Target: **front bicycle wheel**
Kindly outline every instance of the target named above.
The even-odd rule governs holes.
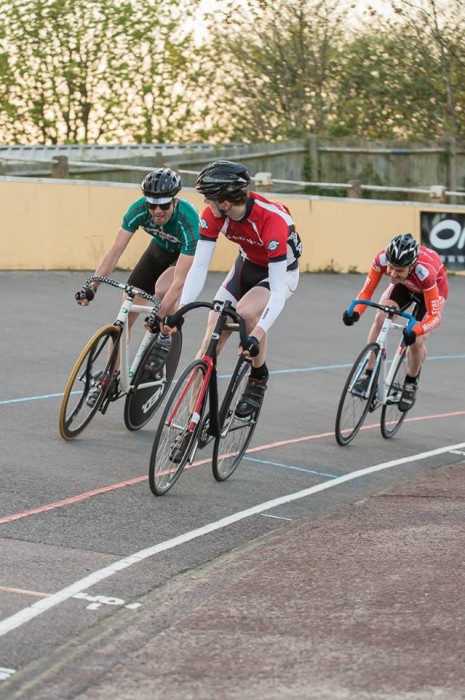
[[[98,330],[85,346],[77,360],[70,375],[65,388],[59,412],[59,429],[61,437],[66,440],[72,440],[84,430],[101,406],[110,387],[116,363],[116,349],[122,331],[114,325],[107,325]]]
[[[337,443],[342,446],[349,444],[357,434],[370,408],[373,404],[377,387],[377,382],[379,371],[379,362],[380,346],[376,343],[368,343],[360,353],[355,361],[344,386],[338,406],[335,428],[335,435]],[[365,392],[358,392],[354,385],[364,374],[368,364],[373,365],[372,379]]]
[[[399,402],[402,392],[407,371],[406,360],[406,348],[404,347],[396,370],[391,384],[388,390],[387,398],[387,402],[382,408],[380,423],[380,427],[382,436],[387,439],[391,438],[397,433],[401,426],[405,417],[405,413],[400,411],[398,407]]]
[[[150,458],[149,473],[149,484],[154,495],[159,496],[165,494],[174,484],[181,474],[194,446],[205,408],[207,394],[205,385],[207,368],[206,363],[201,360],[196,360],[189,365],[180,376],[165,405],[155,436]],[[195,406],[203,392],[204,398],[201,409],[198,413],[194,413]]]
[[[260,414],[261,406],[255,410],[253,414],[245,418],[241,418],[235,415],[235,409],[240,401],[246,385],[250,369],[248,362],[240,371],[236,384],[232,391],[229,385],[222,407],[224,418],[219,434],[215,440],[212,458],[212,470],[216,481],[224,481],[231,476],[241,461],[250,442]]]
[[[174,376],[177,369],[182,348],[182,332],[177,332],[172,337],[172,343],[163,365],[153,365],[153,350],[158,338],[155,334],[153,341],[143,354],[133,382],[125,401],[124,410],[124,421],[127,428],[132,431],[139,430],[149,421],[161,404],[171,385]]]

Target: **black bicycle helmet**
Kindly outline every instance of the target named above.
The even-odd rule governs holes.
[[[251,178],[245,166],[238,163],[225,160],[219,160],[210,164],[203,169],[198,176],[196,183],[196,190],[203,194],[206,198],[215,199],[221,201],[227,200],[233,203],[240,201],[245,195],[250,185]]]
[[[419,245],[412,235],[413,234],[407,233],[409,234],[399,235],[389,241],[385,249],[386,260],[392,265],[396,267],[405,267],[413,265],[417,260],[419,253]]]
[[[160,168],[149,173],[142,182],[141,186],[143,193],[149,200],[158,199],[163,199],[168,200],[175,197],[182,187],[181,178],[172,170],[168,168]]]

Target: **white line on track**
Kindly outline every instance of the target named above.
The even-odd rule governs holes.
[[[330,480],[312,487],[265,502],[236,513],[140,551],[122,559],[81,579],[52,595],[34,603],[0,622],[0,637],[18,628],[47,611],[120,571],[124,570],[161,552],[169,550],[210,533],[238,522],[252,516],[305,497],[365,476],[377,472],[405,464],[422,460],[448,452],[465,448],[465,442],[452,445],[371,466]]]

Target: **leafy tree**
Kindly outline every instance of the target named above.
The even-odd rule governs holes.
[[[465,13],[461,2],[452,1],[447,8],[434,0],[414,4],[408,0],[394,0],[391,4],[393,14],[371,22],[367,30],[356,34],[346,46],[344,70],[341,76],[339,110],[340,117],[333,129],[333,133],[339,135],[363,136],[369,138],[408,138],[425,139],[464,135],[465,127],[463,111],[465,95],[463,72],[465,60],[465,42],[461,31],[465,18]]]
[[[11,103],[16,117],[11,127],[15,140],[22,142],[37,141],[41,143],[80,142],[95,140],[112,128],[118,115],[118,97],[111,90],[114,80],[115,66],[121,62],[120,40],[130,6],[105,0],[85,0],[77,4],[71,0],[21,0],[13,4],[3,0],[4,44],[8,52],[10,69],[15,76],[15,87],[11,95]]]
[[[182,11],[178,0],[161,0],[155,5],[137,0],[23,0],[0,0],[1,15],[0,26],[0,61],[6,65],[4,74],[10,76],[8,86],[0,91],[0,123],[3,127],[2,141],[7,142],[52,144],[65,142],[80,143],[106,141],[119,139],[157,141],[181,137],[193,114],[194,95],[199,75],[194,69],[189,70],[189,54],[193,44],[188,32],[180,33],[179,28],[189,16],[189,9]]]
[[[165,1],[152,5],[140,2],[134,9],[136,20],[128,35],[127,46],[127,71],[123,88],[129,97],[127,115],[120,127],[123,133],[130,133],[136,141],[148,143],[153,142],[188,141],[194,139],[201,127],[204,105],[199,99],[205,86],[206,78],[201,69],[202,48],[196,47],[193,26],[187,22],[192,17],[192,8],[185,8],[176,0]]]
[[[217,69],[209,99],[213,101],[217,119],[212,128],[217,135],[250,141],[283,139],[301,136],[309,132],[326,133],[329,118],[333,110],[335,94],[334,87],[344,41],[344,19],[347,13],[336,0],[250,0],[240,5],[226,2],[223,16],[219,19],[216,12],[210,27],[210,45],[212,49],[212,63],[216,59]]]

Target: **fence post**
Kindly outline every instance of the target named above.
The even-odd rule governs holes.
[[[257,191],[266,192],[271,192],[273,183],[272,174],[271,172],[260,172],[256,173],[253,179],[254,181],[254,187]]]
[[[362,194],[361,181],[356,179],[355,180],[351,180],[350,179],[349,184],[351,184],[351,188],[349,192],[348,191],[348,196],[351,198],[356,198],[360,199],[362,198]]]
[[[317,182],[319,181],[320,177],[319,171],[320,171],[319,163],[318,142],[316,134],[310,134],[308,138],[309,148],[309,155],[311,168],[310,177],[311,180]]]
[[[437,203],[446,203],[446,194],[445,196],[446,188],[443,186],[430,186],[430,201]]]
[[[63,179],[69,178],[69,167],[68,160],[67,156],[54,156],[51,168],[51,172],[52,178]]]
[[[455,191],[458,189],[457,156],[457,144],[455,136],[450,136],[448,140],[449,162],[448,182],[450,190]],[[456,197],[452,195],[450,202],[452,203],[456,203]]]

